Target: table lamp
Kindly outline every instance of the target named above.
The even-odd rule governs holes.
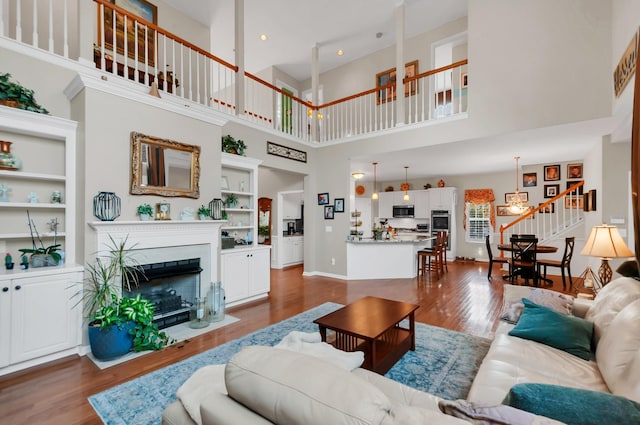
[[[602,258],[602,262],[598,272],[598,276],[603,287],[608,284],[612,276],[612,270],[607,261],[613,258],[625,258],[634,256],[625,243],[620,234],[617,227],[604,224],[592,228],[591,232],[581,252],[581,255],[596,257]]]

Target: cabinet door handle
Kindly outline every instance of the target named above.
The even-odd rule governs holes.
[[[15,288],[16,290],[20,290],[21,288],[21,286],[20,285],[16,285]]]
[[[7,287],[3,287],[2,290],[4,292],[8,292],[9,290],[9,288]]]

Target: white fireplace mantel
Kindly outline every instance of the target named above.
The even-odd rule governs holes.
[[[209,257],[206,262],[210,264],[210,270],[206,270],[205,282],[210,278],[214,280],[217,279],[218,269],[218,251],[220,236],[220,228],[226,221],[211,220],[193,221],[186,221],[170,220],[164,221],[157,220],[153,221],[103,221],[87,223],[96,231],[95,252],[103,251],[112,245],[110,237],[118,244],[126,239],[128,247],[132,247],[136,250],[141,250],[159,248],[177,248],[195,245],[208,245]]]

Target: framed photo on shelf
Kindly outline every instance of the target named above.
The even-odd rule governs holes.
[[[584,197],[582,196],[566,196],[564,197],[565,203],[565,208],[568,209],[574,208],[580,209],[584,209]]]
[[[574,185],[581,182],[583,180],[578,180],[576,181],[567,181],[566,184],[566,189],[568,189],[572,187]],[[577,189],[577,194],[579,195],[583,195],[584,191],[584,186],[585,185],[581,186]],[[572,192],[572,195],[575,195],[575,192]]]
[[[324,218],[327,219],[334,219],[334,206],[332,205],[325,205],[324,208]]]
[[[334,201],[334,212],[337,213],[344,213],[344,198],[336,198]]]
[[[550,214],[555,213],[555,205],[556,204],[552,203],[542,208],[538,211],[542,214]],[[539,205],[542,205],[542,203],[539,203]]]
[[[567,179],[579,179],[583,178],[583,164],[581,163],[569,163],[571,164],[567,164]]]
[[[329,204],[329,193],[319,193],[318,196],[318,205],[325,205]]]
[[[524,173],[523,176],[523,187],[533,187],[537,186],[537,173],[533,172],[531,173]]]
[[[142,25],[136,27],[136,22],[132,19],[126,19],[127,25],[126,30],[124,27],[124,17],[121,13],[115,12],[116,23],[115,24],[115,42],[117,54],[124,55],[125,33],[126,38],[128,57],[142,63],[148,63],[150,67],[155,67],[155,31]],[[151,3],[145,0],[108,0],[113,4],[155,25],[157,25],[157,7]],[[113,51],[114,48],[113,19],[114,12],[105,5],[102,22],[100,8],[98,8],[98,28],[99,46],[104,43],[105,49]],[[101,39],[103,33],[102,29],[104,26],[104,40]],[[136,50],[138,54],[136,59],[135,55]]]
[[[544,198],[552,198],[558,195],[559,193],[559,184],[553,184],[551,185],[544,185]]]
[[[229,190],[229,185],[228,180],[226,176],[222,176],[221,179],[221,190]]]
[[[547,165],[549,166],[544,166],[544,181],[556,181],[560,180],[560,165]]]
[[[515,192],[513,193],[505,193],[505,203],[509,204],[513,199],[515,196]],[[528,202],[529,200],[528,196],[528,192],[519,192],[520,198],[523,202]]]

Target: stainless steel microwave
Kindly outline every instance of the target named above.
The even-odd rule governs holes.
[[[413,218],[415,213],[415,210],[414,205],[394,205],[393,208],[393,217],[396,218]]]

